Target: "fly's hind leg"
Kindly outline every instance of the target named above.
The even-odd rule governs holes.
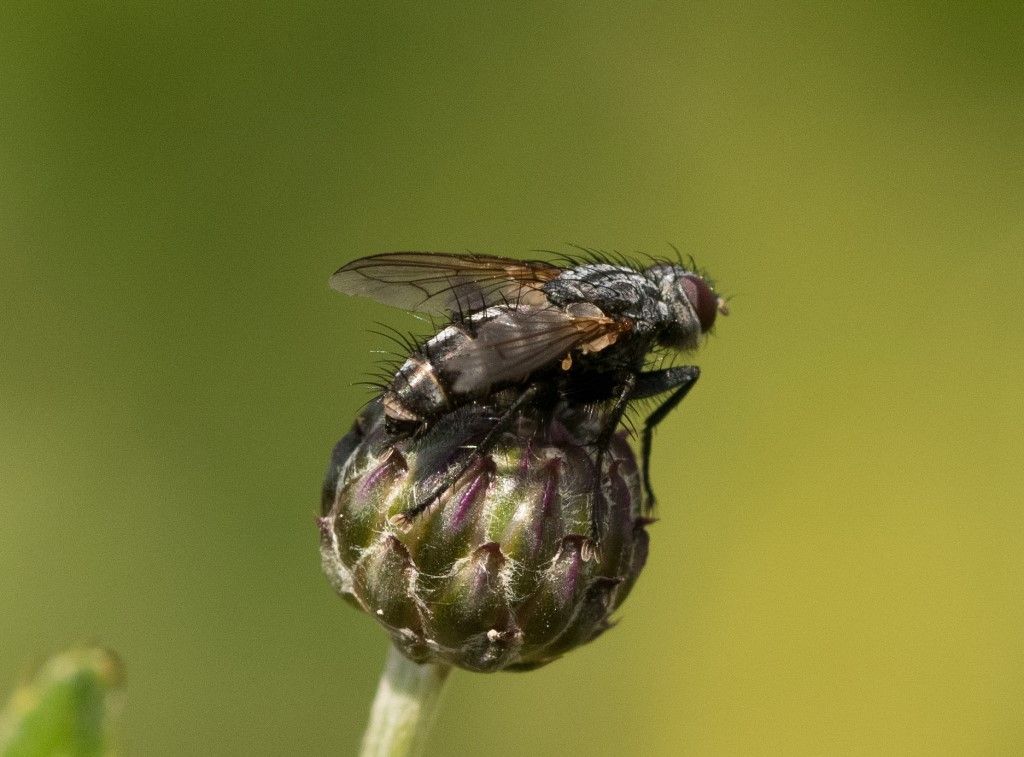
[[[536,397],[541,388],[539,384],[530,384],[520,394],[498,418],[495,423],[481,441],[463,461],[449,470],[440,483],[424,498],[390,519],[393,525],[402,527],[409,524],[417,516],[433,504],[441,495],[461,478],[469,468],[487,454],[492,449],[502,433],[508,429],[520,411]]]
[[[640,374],[634,391],[630,399],[642,399],[672,391],[671,395],[660,404],[645,420],[642,436],[642,473],[645,492],[645,512],[653,510],[656,500],[650,481],[650,461],[654,429],[682,400],[694,385],[700,376],[700,369],[696,366],[679,366]]]
[[[619,387],[613,404],[609,411],[596,441],[596,482],[593,505],[591,509],[590,538],[590,545],[583,545],[588,556],[594,546],[599,545],[604,532],[607,509],[603,479],[605,453],[624,413],[628,402],[635,392],[638,379],[638,374],[629,374]]]

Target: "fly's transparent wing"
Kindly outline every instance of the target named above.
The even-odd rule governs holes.
[[[340,268],[329,280],[333,289],[346,294],[363,296],[404,309],[444,315],[455,313],[468,314],[495,305],[508,304],[512,306],[546,304],[546,299],[540,289],[543,284],[558,276],[562,269],[547,263],[478,255],[459,255],[423,252],[395,252],[360,258]]]
[[[536,371],[561,361],[575,349],[596,352],[615,342],[618,336],[630,327],[631,323],[606,317],[596,306],[581,305],[567,310],[550,306],[537,308],[495,308],[496,314],[474,328],[474,338],[445,358],[443,369],[455,392],[468,393],[484,390],[491,385],[522,380]]]

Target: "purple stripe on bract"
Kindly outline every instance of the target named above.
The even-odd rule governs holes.
[[[518,470],[520,475],[524,475],[529,469],[531,460],[533,443],[531,438],[525,445],[519,462]]]
[[[473,554],[474,565],[476,569],[475,586],[476,591],[481,593],[488,591],[492,588],[498,570],[504,561],[504,557],[498,544],[494,542],[489,542],[482,545]]]
[[[384,478],[392,472],[393,465],[390,457],[367,476],[360,486],[359,492],[361,497],[367,496],[372,489]]]
[[[581,569],[584,564],[580,553],[583,545],[583,537],[572,535],[564,538],[555,562],[564,565],[564,572],[555,583],[553,588],[557,594],[559,602],[565,605],[573,601],[577,591]]]
[[[489,476],[488,471],[482,470],[466,488],[460,494],[456,508],[451,519],[450,524],[453,529],[459,529],[472,507],[479,494],[485,490],[489,482]]]
[[[541,512],[540,517],[535,519],[534,531],[535,543],[540,543],[544,531],[547,526],[547,520],[551,516],[553,505],[557,498],[562,458],[555,458],[546,466],[547,478],[544,487],[541,503]]]
[[[578,550],[574,550],[568,570],[567,570],[561,585],[560,599],[563,604],[569,603],[573,598],[576,592],[576,588],[579,581],[580,570],[583,563]]]

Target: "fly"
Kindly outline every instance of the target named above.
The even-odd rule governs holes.
[[[395,518],[405,524],[429,506],[498,438],[522,409],[539,402],[561,402],[573,405],[611,403],[595,443],[600,471],[604,452],[630,401],[669,394],[645,421],[642,434],[642,469],[648,509],[655,503],[648,472],[653,430],[683,398],[699,378],[699,368],[691,365],[644,371],[649,354],[658,349],[682,352],[695,349],[720,314],[728,314],[727,304],[703,275],[678,263],[658,262],[645,268],[596,259],[563,266],[491,256],[399,251],[362,258],[341,267],[331,278],[331,287],[342,293],[369,297],[385,304],[445,317],[449,322],[437,334],[411,351],[384,389],[382,402],[389,431],[399,438],[424,431],[445,413],[471,402],[488,401],[499,392],[512,398],[503,404],[492,431],[442,485]],[[591,518],[591,538],[596,544],[603,529],[603,514],[597,506]]]

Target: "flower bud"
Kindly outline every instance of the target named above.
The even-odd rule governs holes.
[[[438,419],[421,435],[397,440],[386,431],[380,402],[374,402],[361,414],[351,432],[336,445],[325,481],[320,525],[323,568],[336,591],[385,626],[397,647],[414,662],[442,662],[477,671],[522,670],[538,667],[597,637],[610,626],[609,617],[625,598],[643,566],[647,552],[646,520],[640,516],[640,474],[624,433],[615,434],[604,453],[603,476],[596,471],[598,416],[581,411],[529,412],[521,414],[486,454],[473,453],[496,422],[487,408],[469,404]],[[426,497],[469,460],[469,466],[430,507],[407,522],[401,513]],[[600,545],[589,541],[591,513],[597,496],[603,497],[607,516]]]

